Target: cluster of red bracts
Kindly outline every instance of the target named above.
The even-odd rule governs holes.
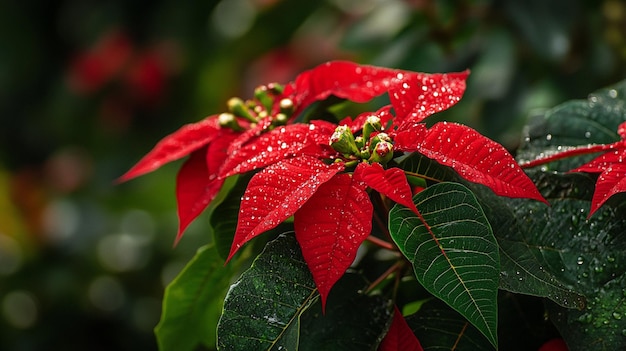
[[[227,114],[212,115],[198,122],[186,125],[163,140],[119,180],[124,181],[154,170],[168,162],[188,156],[177,177],[177,198],[180,223],[177,242],[185,229],[214,199],[227,177],[256,170],[261,170],[252,177],[242,198],[236,231],[228,260],[247,242],[293,216],[296,236],[324,303],[331,288],[353,262],[358,248],[370,234],[373,208],[367,191],[374,190],[420,215],[412,200],[412,188],[403,169],[386,166],[396,154],[417,152],[453,169],[467,180],[485,185],[499,195],[544,200],[532,182],[503,147],[470,128],[459,124],[442,122],[427,128],[424,119],[457,103],[463,95],[468,72],[444,74],[426,74],[337,61],[324,64],[303,73],[284,87],[272,85],[257,89],[254,100],[231,99]],[[361,103],[385,93],[389,94],[391,104],[378,110],[342,120],[337,124],[321,120],[295,122],[307,106],[332,96]]]

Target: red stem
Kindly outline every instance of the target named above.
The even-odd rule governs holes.
[[[403,262],[404,261],[398,261],[388,269],[382,274],[373,282],[369,285],[365,292],[368,293],[372,290],[378,285],[385,279],[389,276],[395,272],[400,270],[402,268]]]
[[[530,168],[566,158],[581,155],[594,153],[603,151],[607,151],[615,149],[620,142],[611,144],[592,145],[580,147],[575,148],[561,152],[542,158],[523,163],[519,163],[522,168]]]
[[[393,244],[386,241],[378,238],[372,235],[369,235],[366,240],[370,241],[371,242],[376,245],[389,250],[395,251],[395,247]]]

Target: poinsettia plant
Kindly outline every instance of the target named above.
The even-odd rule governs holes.
[[[515,210],[551,211],[545,196],[505,147],[464,125],[450,122],[429,122],[429,116],[453,107],[463,96],[469,72],[428,74],[334,60],[302,73],[286,85],[274,83],[256,88],[253,99],[230,98],[227,111],[184,126],[162,140],[119,180],[125,181],[155,170],[169,162],[188,156],[178,173],[176,192],[179,220],[178,242],[189,224],[206,209],[211,218],[213,239],[168,288],[157,335],[161,349],[192,349],[200,343],[226,350],[301,350],[322,345],[327,349],[423,350],[433,347],[487,349],[498,348],[499,290],[544,297],[560,308],[582,310],[587,306],[583,290],[555,271],[560,262],[546,264],[534,251],[541,246],[529,243],[523,236],[528,224],[516,216]],[[583,147],[585,152],[608,151],[602,157],[576,168],[572,172],[600,173],[591,211],[599,210],[608,197],[624,191],[623,140],[605,145]],[[557,159],[540,156],[522,164],[529,168]],[[581,147],[557,153],[560,159],[581,155]],[[448,317],[422,318],[430,309]],[[623,123],[618,135],[625,136]],[[216,328],[216,337],[209,331]]]

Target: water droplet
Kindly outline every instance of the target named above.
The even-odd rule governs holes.
[[[546,136],[546,140],[549,141],[552,139],[552,135],[551,134],[547,134]]]
[[[584,258],[579,256],[577,259],[577,262],[575,262],[579,265],[582,265],[584,262]]]
[[[618,312],[613,312],[612,314],[613,318],[618,319],[616,320],[621,320],[622,318],[622,314]]]

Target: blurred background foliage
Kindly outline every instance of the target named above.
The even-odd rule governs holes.
[[[426,72],[472,71],[464,100],[442,117],[467,124],[514,150],[526,117],[568,99],[585,98],[589,92],[626,78],[626,4],[619,0],[327,0],[323,1],[269,0],[178,1],[10,0],[0,2],[0,350],[156,350],[152,330],[160,317],[160,301],[165,287],[201,245],[211,240],[204,217],[195,222],[177,248],[172,248],[177,225],[173,182],[180,163],[175,163],[141,179],[118,185],[114,181],[161,138],[184,124],[224,110],[230,96],[250,97],[255,86],[273,81],[287,82],[302,70],[333,58]]]

